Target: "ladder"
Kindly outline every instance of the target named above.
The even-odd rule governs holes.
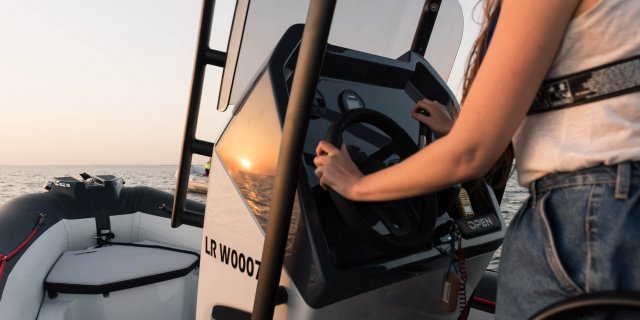
[[[207,64],[224,68],[227,60],[227,53],[211,49],[209,45],[215,4],[215,0],[204,0],[202,8],[193,73],[189,99],[180,159],[176,184],[176,191],[171,212],[171,227],[176,228],[183,224],[203,227],[204,214],[188,210],[185,207],[191,163],[193,154],[197,154],[209,157],[213,154],[213,142],[196,139],[195,135],[199,113],[206,68]]]

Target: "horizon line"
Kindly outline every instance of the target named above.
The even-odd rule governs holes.
[[[178,164],[0,164],[0,167],[34,167],[38,166],[63,167],[86,166],[178,166]],[[204,165],[204,161],[203,163],[196,163],[191,165]]]

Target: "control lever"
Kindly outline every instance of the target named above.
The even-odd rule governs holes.
[[[424,123],[420,122],[419,127],[419,131],[418,148],[421,149],[432,142],[433,138],[433,134],[431,129],[426,125]],[[426,110],[422,109],[417,112],[428,117],[430,116],[430,113]]]

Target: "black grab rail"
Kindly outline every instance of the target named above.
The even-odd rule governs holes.
[[[435,23],[441,4],[442,0],[429,0],[431,1],[426,1],[421,14],[411,47],[411,51],[419,54],[424,57]]]
[[[187,210],[185,207],[191,163],[193,153],[210,157],[213,152],[214,143],[196,139],[195,137],[204,81],[206,66],[212,65],[224,68],[228,53],[211,49],[209,45],[215,4],[215,0],[204,0],[202,8],[198,39],[191,86],[190,95],[185,124],[185,128],[176,186],[176,191],[172,208],[171,227],[176,228],[184,223],[190,225],[202,227],[204,220],[203,214]]]
[[[273,318],[274,308],[277,302],[279,282],[283,264],[288,233],[298,178],[299,166],[308,125],[310,112],[313,99],[323,61],[330,29],[337,0],[311,0],[299,51],[291,92],[286,111],[281,143],[276,171],[269,219],[263,247],[261,268],[253,307],[252,320],[267,320]]]

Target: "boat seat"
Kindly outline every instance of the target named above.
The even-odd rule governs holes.
[[[50,271],[45,280],[44,287],[51,299],[55,298],[58,293],[88,294],[100,294],[107,295],[111,292],[142,286],[185,276],[198,265],[199,257],[198,253],[158,245],[152,242],[148,241],[143,243],[131,244],[117,244],[77,251],[68,251],[63,253]]]

